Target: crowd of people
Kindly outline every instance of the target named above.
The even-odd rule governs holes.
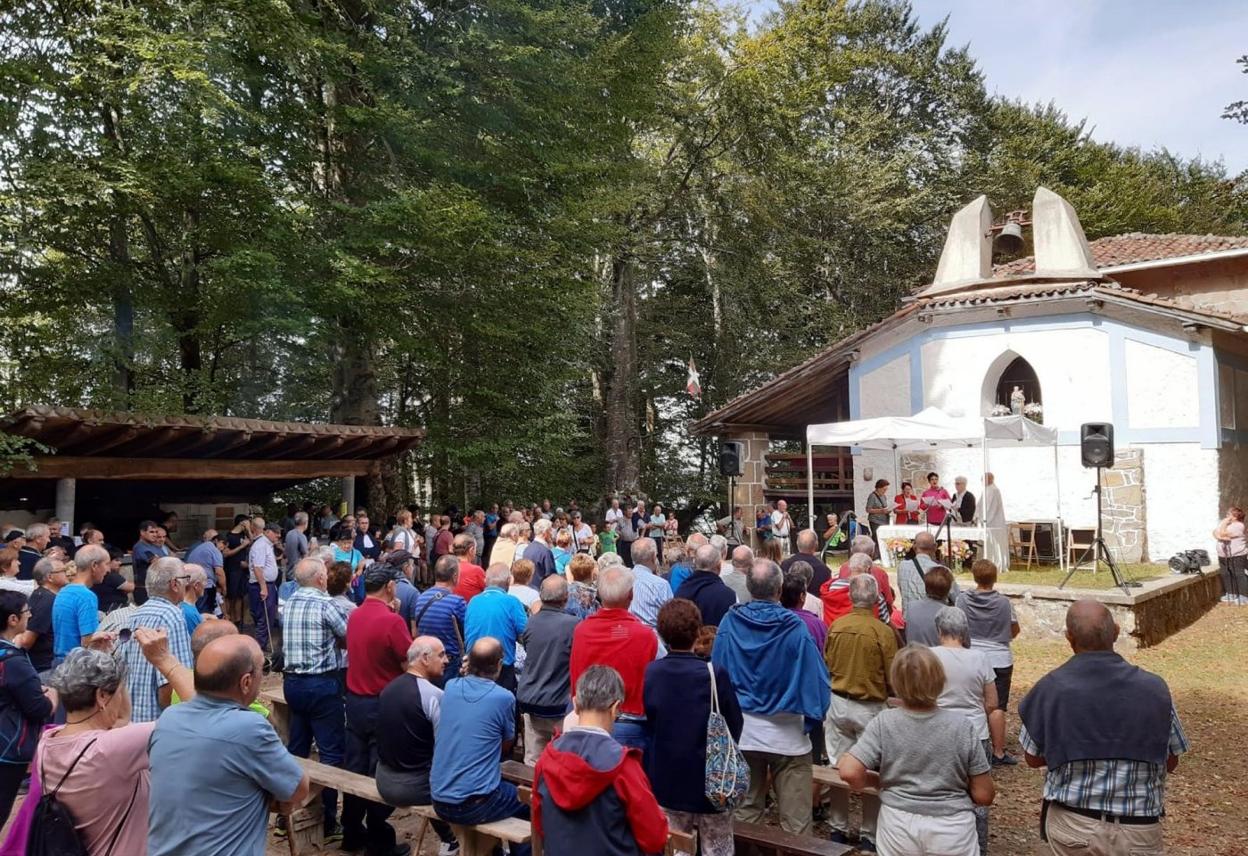
[[[817,818],[861,852],[987,854],[993,767],[1018,763],[1005,738],[1018,621],[988,559],[973,563],[974,589],[959,589],[928,535],[892,578],[874,562],[875,542],[856,533],[833,562],[825,534],[797,529],[782,502],[754,522],[768,533],[758,553],[748,544],[738,508],[711,534],[681,535],[662,507],[622,500],[591,523],[579,508],[508,507],[420,518],[407,508],[377,527],[364,509],[340,519],[328,509],[291,510],[278,524],[242,515],[225,535],[211,528],[179,558],[163,522],[143,522],[128,581],[97,531],[57,544],[44,523],[26,528],[13,560],[0,551],[0,706],[0,810],[9,813],[22,786],[29,788],[0,853],[19,853],[39,831],[38,796],[53,793],[70,813],[84,853],[263,853],[268,834],[289,834],[270,814],[306,800],[311,783],[296,759],[310,757],[375,779],[383,804],[327,789],[321,793],[325,841],[374,856],[410,853],[389,820],[395,806],[432,805],[440,855],[459,851],[451,826],[525,818],[550,854],[663,852],[670,830],[694,832],[704,856],[734,853],[734,822],[761,823],[773,812],[784,832],[812,836]],[[1053,853],[1160,853],[1165,780],[1188,745],[1164,683],[1113,653],[1119,630],[1102,604],[1076,600],[1065,619],[1073,658],[1040,681],[1019,704],[1021,754],[1028,765],[1045,768],[1043,829]],[[284,746],[258,700],[266,670],[280,671],[290,730]],[[533,768],[532,799],[526,805],[501,765],[514,756]],[[846,786],[862,795],[855,823],[847,788],[817,786],[814,766],[833,766]],[[108,629],[108,595],[136,606],[120,630]]]

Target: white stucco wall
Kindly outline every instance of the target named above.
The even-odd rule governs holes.
[[[871,418],[902,413],[910,416],[910,364],[908,355],[903,355],[889,362],[861,375],[861,389],[871,391],[861,396],[859,418]]]
[[[1144,447],[1144,461],[1148,558],[1153,561],[1164,562],[1175,552],[1196,548],[1205,548],[1213,555],[1214,542],[1210,534],[1219,519],[1219,450],[1201,449],[1198,444],[1149,444]]]
[[[1135,428],[1150,428],[1195,427],[1199,425],[1199,388],[1197,364],[1194,356],[1127,339],[1124,346],[1127,372],[1127,401],[1130,427]]]
[[[1044,422],[1066,430],[1075,429],[1083,422],[1109,419],[1111,414],[1109,338],[1105,331],[1088,326],[1074,329],[1001,331],[935,339],[924,344],[921,350],[925,406],[936,406],[953,416],[986,415],[1001,370],[1016,356],[1023,356],[1035,370],[1041,385],[1045,413]]]

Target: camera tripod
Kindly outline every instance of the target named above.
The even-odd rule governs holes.
[[[1081,564],[1091,558],[1094,572],[1098,562],[1103,562],[1108,567],[1115,584],[1126,594],[1130,594],[1130,588],[1142,586],[1139,582],[1126,580],[1115,562],[1103,538],[1102,486],[1101,481],[1102,466],[1096,466],[1096,484],[1093,490],[1097,499],[1097,527],[1094,539],[1077,561],[1074,563],[1058,588],[1064,588]]]

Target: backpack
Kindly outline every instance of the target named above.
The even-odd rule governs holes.
[[[719,710],[716,681],[713,664],[707,663],[710,676],[711,711],[708,717],[706,738],[705,795],[708,801],[716,811],[728,811],[735,807],[745,795],[750,783],[749,767],[732,737],[726,721]]]
[[[43,769],[40,764],[40,782],[43,792],[32,815],[26,850],[27,856],[90,856],[76,829],[76,823],[71,811],[57,799],[57,794],[84,754],[96,742],[93,738],[79,753],[53,789],[48,792]],[[133,806],[139,785],[137,781],[129,803],[121,821],[115,829],[104,854],[110,856]]]

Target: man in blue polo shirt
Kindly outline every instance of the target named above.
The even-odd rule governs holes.
[[[74,574],[68,585],[59,591],[53,604],[52,611],[54,663],[58,663],[74,648],[87,646],[90,637],[99,629],[99,600],[90,587],[100,583],[107,572],[110,559],[107,550],[95,544],[79,548],[73,560]]]
[[[514,695],[517,685],[515,669],[516,644],[527,623],[527,612],[519,599],[511,596],[508,592],[512,579],[509,567],[501,563],[492,565],[486,571],[486,589],[469,603],[466,611],[465,644],[470,649],[477,640],[490,636],[500,642],[503,651],[502,662],[498,683]]]
[[[228,635],[209,642],[195,662],[195,698],[169,708],[156,724],[149,741],[150,776],[148,853],[152,856],[172,856],[186,853],[217,854],[264,853],[270,800],[299,804],[311,790],[307,774],[285,748],[270,724],[247,709],[258,697],[262,676],[263,654],[255,640],[245,635]]]
[[[451,824],[473,825],[501,820],[508,817],[529,819],[529,807],[519,801],[515,785],[501,779],[501,758],[509,756],[515,737],[515,698],[495,683],[502,667],[503,647],[497,639],[483,637],[470,647],[466,676],[449,682],[442,698],[440,719],[435,741],[430,783],[433,806],[439,817]],[[511,856],[530,856],[531,848],[527,845],[511,844]]]
[[[225,591],[225,578],[223,548],[226,542],[226,538],[215,529],[209,529],[204,532],[202,541],[190,548],[186,554],[184,561],[188,564],[197,565],[205,570],[206,578],[203,596],[196,602],[196,608],[202,613],[214,613],[216,608],[216,591]]]

